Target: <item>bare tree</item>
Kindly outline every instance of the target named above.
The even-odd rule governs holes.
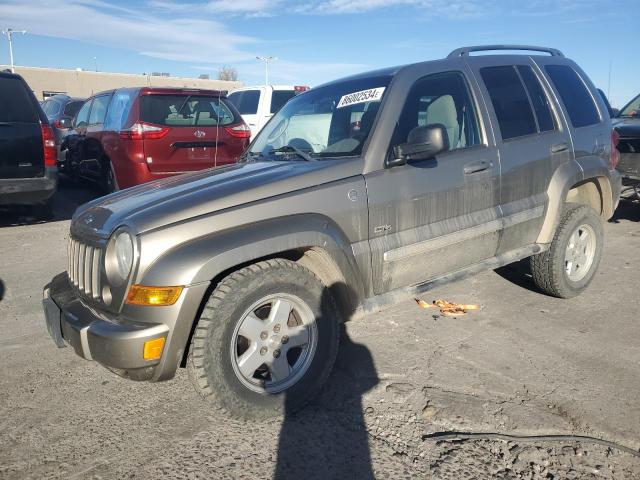
[[[218,71],[218,78],[219,80],[230,81],[237,81],[238,79],[238,74],[236,68],[232,67],[224,66]]]

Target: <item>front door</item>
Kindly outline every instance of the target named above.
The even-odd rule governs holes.
[[[379,294],[401,287],[418,284],[494,256],[497,248],[501,222],[499,206],[499,162],[496,149],[483,135],[475,101],[465,75],[459,70],[425,76],[414,83],[410,90],[390,145],[389,156],[395,145],[406,142],[408,134],[416,126],[438,124],[446,129],[450,149],[430,159],[410,162],[405,165],[378,170],[365,175],[369,201],[369,231],[372,256],[374,291]]]

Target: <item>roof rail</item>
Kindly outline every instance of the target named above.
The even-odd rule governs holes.
[[[452,58],[464,56],[468,56],[470,52],[472,52],[502,50],[518,50],[542,52],[548,53],[552,56],[564,57],[564,55],[559,49],[525,45],[484,45],[480,46],[472,46],[459,48],[452,51],[447,58]]]

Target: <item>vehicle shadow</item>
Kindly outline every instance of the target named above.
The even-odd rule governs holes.
[[[608,221],[611,223],[620,223],[621,220],[626,220],[634,222],[640,222],[640,202],[632,200],[621,199],[617,209],[614,213],[613,217]]]
[[[532,277],[529,258],[526,258],[517,262],[495,269],[494,272],[506,280],[520,287],[536,293],[544,293],[535,284]]]
[[[77,183],[64,176],[59,176],[58,188],[53,198],[53,203],[54,217],[50,220],[41,220],[33,216],[31,207],[27,206],[0,206],[0,227],[17,226],[53,222],[58,221],[69,220],[78,206],[103,195],[99,188],[94,186]]]
[[[290,402],[285,399],[285,414],[280,433],[276,468],[274,478],[279,480],[292,478],[311,479],[374,479],[363,409],[363,394],[373,388],[379,381],[371,353],[364,345],[353,342],[342,325],[341,344],[334,371],[320,396],[297,415]],[[325,289],[324,295],[329,295],[329,289]]]
[[[5,285],[1,278],[0,280],[0,302],[4,299],[5,291]]]

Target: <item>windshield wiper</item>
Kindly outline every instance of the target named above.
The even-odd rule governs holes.
[[[292,152],[296,154],[300,157],[307,161],[316,161],[309,154],[298,148],[292,145],[287,145],[271,150],[269,153],[270,155],[276,153],[287,153]]]

